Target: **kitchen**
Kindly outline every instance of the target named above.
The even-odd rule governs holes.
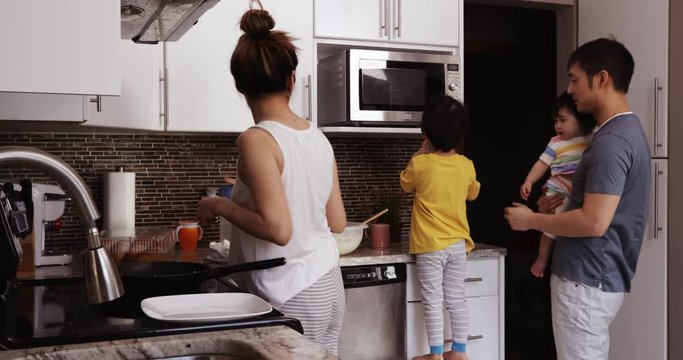
[[[128,42],[120,47],[130,53],[123,65],[123,91],[120,97],[102,97],[102,114],[93,110],[98,104],[86,102],[91,114],[82,126],[70,122],[54,123],[17,121],[3,122],[3,131],[0,135],[1,145],[23,145],[39,147],[63,159],[81,175],[92,191],[95,202],[101,206],[104,195],[102,175],[123,164],[136,173],[139,189],[136,199],[136,220],[140,225],[167,226],[175,223],[179,218],[193,216],[193,206],[208,186],[215,186],[225,177],[234,176],[236,156],[234,144],[235,134],[245,127],[250,118],[240,97],[224,83],[209,81],[223,67],[226,78],[230,45],[218,49],[210,44],[234,42],[235,33],[224,20],[219,27],[202,25],[212,23],[211,16],[237,16],[245,9],[229,9],[222,1],[202,17],[197,26],[183,36],[180,42],[144,46]],[[388,130],[339,128],[327,130],[340,166],[340,180],[349,219],[360,220],[370,215],[368,194],[379,192],[399,192],[397,175],[419,144],[419,132],[399,128]],[[318,113],[317,103],[308,92],[317,93],[316,74],[313,70],[317,51],[338,48],[339,43],[362,47],[369,43],[358,39],[317,39],[318,30],[298,16],[278,15],[278,11],[293,11],[282,2],[270,1],[265,4],[272,9],[280,27],[290,30],[302,40],[302,60],[298,73],[299,84],[292,100],[304,116]],[[71,215],[67,212],[63,233],[73,235],[53,244],[58,252],[83,248],[69,239],[84,232],[78,220],[67,221]],[[401,49],[426,48],[416,40],[390,42],[384,39],[370,39],[371,45]],[[41,173],[12,166],[2,178],[45,178]],[[83,119],[83,96],[61,95],[62,105],[75,100],[80,106],[80,111],[70,113]],[[297,14],[319,10],[312,1],[302,1],[302,7],[297,7]],[[159,92],[160,70],[167,66],[167,92]],[[404,223],[408,223],[410,199],[404,197],[401,215]],[[509,248],[509,240],[496,238],[480,241]],[[371,25],[381,16],[377,9],[365,13]],[[207,239],[217,239],[218,227],[207,226]],[[564,78],[563,63],[558,59],[558,89]],[[470,102],[469,79],[465,75],[465,101]],[[668,343],[670,358],[674,358],[676,344]],[[461,59],[467,60],[466,49],[458,48]],[[452,43],[450,39],[436,39],[435,44]],[[231,114],[237,121],[225,121],[225,113]],[[46,95],[42,101],[54,101],[54,95]],[[463,69],[467,76],[468,64],[463,60]],[[515,290],[506,285],[506,296]],[[497,217],[500,209],[489,210]],[[673,101],[670,105],[669,118],[673,113]],[[439,51],[452,49],[437,45]],[[670,331],[677,322],[669,321]],[[669,164],[673,174],[674,157]],[[675,124],[672,120],[669,126],[673,132]],[[462,29],[458,37],[468,35]],[[673,80],[668,91],[673,94]],[[508,324],[509,332],[517,329]],[[2,109],[8,108],[1,99]],[[467,43],[460,38],[456,43]]]

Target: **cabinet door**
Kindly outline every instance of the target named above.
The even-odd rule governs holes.
[[[179,41],[167,43],[168,113],[167,130],[174,131],[224,132],[241,132],[253,125],[253,118],[243,95],[236,90],[229,66],[230,58],[238,39],[243,33],[239,28],[239,21],[242,15],[248,8],[248,2],[221,1],[203,16],[196,25],[185,34]],[[272,15],[276,23],[275,29],[289,32],[292,37],[299,38],[294,44],[300,48],[299,57],[300,63],[297,70],[297,81],[292,96],[292,106],[294,111],[303,116],[309,113],[308,89],[306,85],[312,66],[312,0],[272,0],[266,4],[266,8]]]
[[[667,157],[668,97],[668,74],[669,18],[668,14],[669,0],[661,0],[644,1],[636,0],[578,0],[578,34],[579,44],[598,38],[612,35],[626,46],[633,55],[635,63],[635,70],[628,94],[628,99],[631,109],[641,120],[650,144],[653,157]]]
[[[386,8],[391,0],[315,0],[314,9],[314,32],[316,37],[327,38],[385,41],[389,40],[389,12]]]
[[[136,44],[129,40],[119,40],[118,47],[122,55],[123,68],[122,73],[122,86],[121,97],[111,97],[105,96],[101,98],[101,111],[98,113],[96,103],[88,102],[88,121],[83,125],[90,126],[163,131],[164,127],[163,120],[160,115],[163,111],[163,83],[159,81],[163,74],[163,56],[162,45]]]
[[[288,33],[290,37],[294,38],[294,45],[298,48],[297,55],[299,62],[296,71],[296,82],[291,96],[290,103],[292,110],[300,116],[307,119],[312,120],[311,113],[311,105],[312,94],[310,85],[313,69],[313,22],[312,18],[313,10],[313,4],[312,0],[270,0],[265,5],[275,20],[276,22],[276,29],[282,30]]]
[[[120,63],[117,44],[120,38],[120,1],[116,0],[93,1],[89,0],[23,0],[19,1],[3,1],[0,13],[0,47],[3,55],[0,59],[0,91],[38,93],[119,95],[121,83],[120,76]]]
[[[419,44],[449,46],[454,47],[458,46],[462,24],[461,17],[463,3],[459,0],[439,0],[427,2],[419,0],[392,0],[392,19],[390,32],[392,41],[397,42]]]
[[[624,295],[624,300],[618,314],[610,327],[610,359],[642,359],[663,360],[667,359],[667,216],[668,160],[652,160],[650,206],[650,212],[643,242],[641,249],[636,273],[632,281],[631,293]]]

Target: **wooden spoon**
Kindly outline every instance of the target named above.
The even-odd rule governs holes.
[[[362,222],[362,224],[366,224],[373,220],[374,220],[387,212],[388,212],[388,208],[386,208],[384,209],[378,213],[374,215],[366,220]]]

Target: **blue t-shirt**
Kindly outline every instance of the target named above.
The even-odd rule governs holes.
[[[630,113],[617,116],[603,125],[594,136],[593,141],[586,150],[573,178],[573,189],[567,211],[582,207],[585,193],[598,193],[621,196],[613,219],[604,235],[597,237],[557,237],[552,266],[552,272],[559,276],[594,287],[601,287],[604,292],[629,292],[631,279],[634,275],[648,216],[650,172],[650,155],[647,139],[636,115]]]

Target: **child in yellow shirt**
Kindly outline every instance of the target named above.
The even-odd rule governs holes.
[[[435,97],[427,105],[423,114],[421,128],[426,139],[401,174],[401,188],[407,192],[415,192],[412,215],[409,252],[416,255],[418,279],[425,310],[425,317],[430,353],[416,358],[420,360],[434,359],[465,360],[469,321],[468,307],[465,299],[464,282],[467,265],[467,254],[475,247],[469,233],[469,227],[466,215],[466,201],[474,200],[478,196],[480,188],[472,161],[456,152],[456,147],[461,143],[467,130],[469,121],[467,112],[463,105],[451,97],[444,95]],[[451,351],[444,352],[443,326],[443,305],[444,301],[450,314],[453,339]]]

